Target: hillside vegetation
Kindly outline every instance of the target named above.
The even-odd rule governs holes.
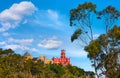
[[[37,58],[34,58],[30,60],[24,61],[24,57],[20,55],[15,53],[14,51],[10,49],[5,49],[7,50],[0,49],[0,78],[87,78],[85,77],[89,76],[89,78],[94,78],[94,73],[92,72],[87,72],[82,69],[75,66],[70,66],[72,65],[66,66],[51,64],[47,64],[47,65],[45,64],[41,61],[40,60],[36,61]]]

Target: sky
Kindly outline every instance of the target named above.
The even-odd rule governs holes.
[[[119,0],[0,0],[0,48],[6,49],[10,48],[14,50],[17,53],[22,55],[27,51],[34,57],[40,57],[38,56],[43,55],[47,56],[48,59],[52,59],[54,57],[60,57],[60,53],[62,49],[66,50],[66,56],[69,57],[70,57],[72,66],[73,65],[82,68],[87,71],[91,71],[94,69],[91,67],[91,63],[90,61],[87,57],[87,53],[85,52],[83,47],[82,47],[79,45],[83,43],[79,43],[76,41],[72,43],[70,40],[70,38],[72,34],[74,31],[69,25],[70,11],[72,8],[75,8],[79,5],[77,4],[82,4],[86,2],[91,2],[97,5],[97,10],[101,10],[109,5],[111,5],[120,10],[119,4],[120,2]],[[94,27],[95,32],[94,33],[94,37],[98,37],[100,34],[104,32],[102,27],[96,22],[95,25],[97,25],[97,27]]]

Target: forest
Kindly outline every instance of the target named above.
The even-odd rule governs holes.
[[[4,49],[6,50],[0,49],[0,78],[87,78],[85,77],[89,76],[89,78],[94,78],[94,73],[90,71],[85,71],[81,68],[79,68],[75,66],[70,65],[68,66],[62,66],[62,64],[57,65],[53,64],[44,64],[43,61],[39,60],[36,63],[36,60],[37,58],[30,59],[26,61],[25,62],[24,56],[20,55],[21,54],[17,54],[11,49]]]

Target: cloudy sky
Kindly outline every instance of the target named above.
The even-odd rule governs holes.
[[[77,41],[71,43],[70,38],[74,30],[69,26],[69,18],[70,14],[69,13],[70,9],[75,8],[79,5],[77,4],[81,4],[85,2],[92,2],[98,6],[97,9],[100,10],[109,5],[111,5],[115,6],[119,11],[120,9],[119,5],[120,1],[118,0],[0,0],[0,48],[6,49],[10,48],[12,49],[17,53],[18,53],[22,55],[27,51],[33,56],[35,57],[39,57],[41,55],[45,55],[50,59],[53,57],[60,57],[60,53],[61,49],[65,49],[67,54],[67,56],[71,58],[71,64],[85,69],[86,70],[93,70],[93,68],[91,66],[89,59],[87,59],[87,54],[80,45]],[[96,37],[103,32],[101,28],[99,30],[101,31],[98,31],[97,26],[95,29],[94,37]]]

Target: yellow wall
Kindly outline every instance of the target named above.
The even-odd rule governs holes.
[[[46,60],[45,64],[53,64],[53,61],[51,60]]]
[[[32,57],[31,55],[26,55],[28,56],[24,56],[25,61],[33,58]]]
[[[43,61],[45,64],[53,64],[53,61],[51,60],[46,59],[46,57],[42,57],[42,55],[39,60]],[[28,59],[32,59],[32,56],[31,55],[28,55],[24,56],[25,61],[30,60]]]

